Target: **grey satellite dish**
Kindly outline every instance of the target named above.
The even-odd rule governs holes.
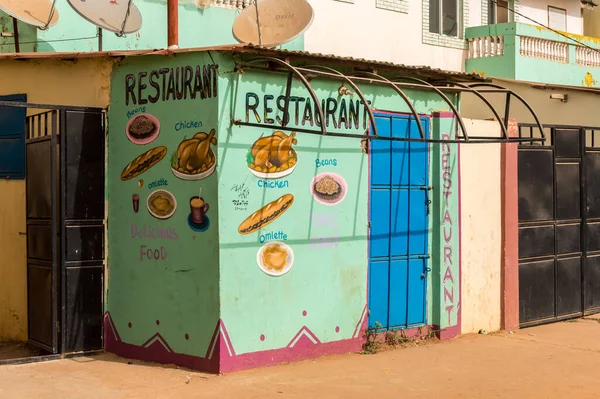
[[[105,30],[117,33],[133,33],[139,30],[142,25],[142,17],[140,11],[133,3],[128,0],[67,0],[70,6],[82,17],[93,24]],[[128,8],[130,4],[129,15],[128,14]]]
[[[233,25],[233,36],[241,43],[273,47],[290,41],[298,37],[307,30],[313,21],[314,13],[310,4],[304,0],[256,0],[255,4],[247,7],[238,15]]]
[[[58,11],[53,8],[53,0],[0,0],[0,10],[11,16],[25,23],[35,26],[39,28],[43,28],[54,25],[58,22]]]

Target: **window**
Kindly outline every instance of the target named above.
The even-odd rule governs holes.
[[[21,179],[25,179],[25,130],[26,108],[4,107],[0,107],[0,178]],[[0,101],[13,101],[26,102],[26,95],[16,95],[0,96]]]
[[[548,26],[552,29],[562,31],[567,31],[566,11],[567,10],[551,6],[548,6]]]
[[[429,32],[458,38],[461,31],[459,20],[461,13],[459,0],[429,0]]]
[[[500,24],[505,23],[512,22],[513,16],[509,9],[513,8],[513,3],[506,0],[488,0],[488,24]]]

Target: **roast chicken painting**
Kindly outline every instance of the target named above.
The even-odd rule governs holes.
[[[271,135],[266,137],[262,136],[256,140],[248,152],[246,160],[249,168],[254,175],[260,178],[267,179],[277,179],[291,174],[296,167],[298,156],[292,146],[297,144],[296,133],[294,132],[288,135],[280,131],[276,131]]]
[[[216,158],[210,144],[217,146],[217,140],[215,136],[215,129],[212,129],[208,134],[204,132],[200,132],[188,139],[184,138],[177,148],[177,152],[172,154],[171,161],[171,169],[175,176],[183,180],[200,180],[210,176],[214,172],[216,165]]]

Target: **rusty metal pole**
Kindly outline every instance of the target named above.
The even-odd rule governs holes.
[[[178,0],[168,0],[167,7],[168,47],[178,47]]]

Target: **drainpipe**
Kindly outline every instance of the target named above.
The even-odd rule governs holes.
[[[167,10],[168,46],[169,49],[174,49],[178,48],[178,0],[168,0],[167,6]]]

